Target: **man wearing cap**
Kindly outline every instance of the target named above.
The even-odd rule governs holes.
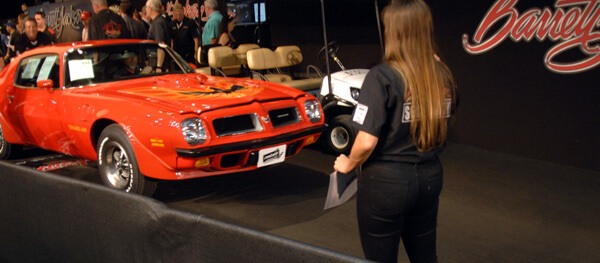
[[[84,11],[80,14],[80,18],[84,26],[84,27],[82,30],[82,41],[88,41],[89,39],[89,20],[91,16],[90,12],[86,11]]]
[[[126,51],[122,54],[115,54],[111,55],[111,60],[120,60],[120,64],[117,70],[113,74],[113,78],[116,79],[122,78],[133,75],[140,74],[142,71],[138,64],[138,56],[133,52]]]
[[[17,40],[20,36],[20,33],[16,30],[16,26],[12,20],[9,20],[6,25],[6,29],[9,35],[6,54],[4,56],[4,62],[9,63],[12,58],[16,55],[15,50],[15,46],[14,46]]]
[[[132,38],[124,20],[117,14],[109,10],[108,5],[106,0],[91,0],[92,5],[95,15],[90,18],[89,40],[112,39],[119,39]]]

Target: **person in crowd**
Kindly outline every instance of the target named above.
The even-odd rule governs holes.
[[[203,6],[204,6],[204,10],[208,19],[203,29],[202,36],[202,46],[214,45],[217,44],[218,39],[219,35],[219,30],[221,22],[223,18],[222,14],[218,10],[218,4],[216,0],[205,0]]]
[[[29,15],[28,7],[27,3],[23,2],[21,5],[21,7],[22,13],[27,15],[28,17]]]
[[[171,45],[171,39],[167,22],[162,15],[163,6],[160,0],[147,0],[145,7],[147,12],[151,20],[151,24],[148,35],[148,39],[150,39],[162,44]],[[163,71],[163,64],[165,55],[163,49],[157,49],[157,56],[155,68],[155,72],[159,73]]]
[[[9,63],[12,58],[16,55],[16,51],[15,47],[16,41],[20,38],[21,34],[17,31],[16,26],[12,20],[9,20],[6,24],[6,28],[8,36],[7,52],[4,56],[4,59],[5,63]]]
[[[25,20],[30,17],[27,14],[23,13],[21,14],[19,14],[17,18],[17,30],[19,33],[20,34],[24,34],[25,30]]]
[[[82,41],[88,41],[89,39],[89,21],[91,17],[91,16],[90,12],[86,11],[84,11],[80,14],[80,18],[84,27],[82,30]]]
[[[147,33],[149,29],[149,23],[148,23],[144,20],[142,18],[141,12],[136,9],[134,9],[132,16],[134,20],[138,21],[139,22],[143,25],[145,29],[146,35],[147,37]],[[142,8],[142,10],[145,10],[145,8]]]
[[[143,7],[140,12],[140,19],[144,22],[144,26],[145,26],[147,30],[149,30],[151,22],[151,18],[149,16],[146,8],[144,7]]]
[[[127,0],[124,0],[120,2],[119,8],[121,15],[127,26],[131,34],[131,38],[138,39],[147,39],[147,35],[148,31],[144,26],[143,22],[135,20],[133,17],[134,10],[132,7],[131,2]]]
[[[232,34],[232,32],[234,29],[236,24],[236,20],[234,16],[229,16],[227,20],[223,19],[220,29],[220,34],[218,42],[219,45],[226,46],[235,47],[235,40]]]
[[[432,16],[429,8],[423,0],[403,0],[393,2],[384,8],[382,15],[385,45],[384,62],[372,68],[364,80],[353,117],[353,123],[358,133],[349,156],[341,155],[335,160],[334,170],[347,174],[362,165],[362,172],[358,172],[357,214],[361,244],[366,258],[378,262],[396,262],[401,238],[410,262],[437,262],[436,247],[436,232],[439,198],[442,188],[442,166],[438,157],[445,144],[450,106],[454,98],[454,85],[449,69],[436,58],[433,36]]]
[[[49,45],[53,44],[50,38],[45,34],[38,31],[37,23],[34,18],[29,18],[25,20],[25,34],[20,37],[15,43],[15,47],[17,54],[21,54],[26,51],[37,47]]]
[[[38,31],[39,31],[45,34],[54,42],[56,42],[55,32],[52,28],[48,27],[46,21],[45,17],[45,13],[41,11],[37,11],[34,15],[34,17],[37,23],[38,27]]]
[[[124,20],[117,14],[109,10],[107,0],[91,0],[93,10],[96,15],[91,17],[89,23],[89,40],[114,39],[124,39],[131,38],[131,35]]]
[[[188,62],[194,63],[195,61],[196,53],[199,47],[199,36],[196,24],[192,19],[185,17],[182,4],[176,3],[172,9],[173,16],[170,25],[172,39],[172,43],[171,47]]]
[[[3,28],[0,28],[1,35],[0,48],[0,56],[3,58],[7,52],[7,48],[8,38],[5,27],[1,27]],[[0,59],[0,72],[6,65],[4,59]]]

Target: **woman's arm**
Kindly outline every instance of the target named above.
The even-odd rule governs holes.
[[[348,173],[366,161],[371,154],[375,148],[378,142],[378,137],[375,136],[363,131],[359,131],[354,143],[349,157],[343,154],[338,156],[334,164],[334,170],[343,173]]]

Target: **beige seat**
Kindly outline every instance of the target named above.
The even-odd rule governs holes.
[[[210,67],[219,70],[221,75],[225,76],[240,75],[243,63],[232,48],[228,46],[217,46],[209,49],[208,54],[208,63]]]
[[[279,83],[287,82],[292,80],[291,76],[281,73],[278,67],[279,63],[279,60],[275,52],[267,48],[259,48],[247,51],[247,60],[249,69],[253,71],[253,75],[257,75],[262,79],[266,81],[274,82]]]
[[[197,54],[196,59],[199,65],[205,65],[208,63],[202,60],[202,47],[199,47],[197,51]],[[211,75],[211,68],[209,67],[200,67],[196,69],[195,68],[195,72],[204,74]]]
[[[247,43],[245,44],[240,44],[235,50],[234,48],[235,53],[238,57],[243,65],[247,65],[247,51],[260,48],[260,46],[256,44],[251,43]]]
[[[274,53],[277,55],[279,62],[278,61],[279,68],[288,68],[300,64],[303,60],[303,56],[301,51],[299,47],[295,45],[289,45],[287,46],[280,46],[275,49]],[[306,72],[306,78],[300,79],[294,79],[291,83],[287,84],[302,90],[310,90],[320,88],[323,78],[323,74],[315,66],[309,65]],[[315,71],[316,75],[315,77],[311,77],[310,71],[311,69]]]

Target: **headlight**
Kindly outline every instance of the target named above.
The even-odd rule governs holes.
[[[314,123],[320,121],[322,117],[318,101],[314,100],[309,100],[304,103],[305,112],[308,117],[310,121]]]
[[[355,88],[351,87],[351,96],[354,100],[358,100],[360,94],[360,90],[359,88]]]
[[[201,120],[197,118],[189,118],[182,121],[181,126],[182,135],[189,145],[194,146],[203,143],[207,138],[207,134],[205,129]]]

